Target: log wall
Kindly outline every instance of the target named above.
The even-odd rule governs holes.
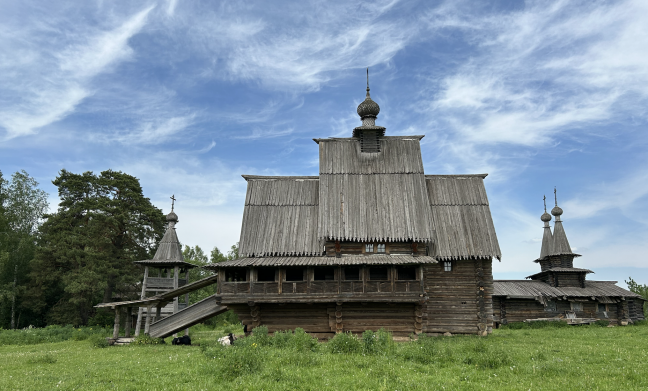
[[[248,325],[248,331],[260,325],[266,326],[271,334],[276,331],[293,330],[298,327],[319,338],[330,338],[337,332],[350,332],[356,334],[360,334],[367,330],[377,331],[382,328],[392,332],[394,336],[407,336],[421,330],[421,324],[420,307],[417,315],[417,305],[410,303],[343,303],[283,304],[249,303],[247,304],[231,304],[227,307],[235,312],[243,324]]]
[[[529,319],[565,317],[567,311],[572,311],[573,307],[570,301],[566,300],[560,300],[554,301],[546,307],[535,299],[508,299],[504,297],[495,297],[493,302],[494,308],[495,322],[499,324],[506,324],[512,322],[522,322]],[[573,302],[581,304],[582,310],[578,311],[574,311],[577,318],[596,318],[604,320],[609,320],[614,323],[621,319],[621,320],[629,318],[634,321],[643,320],[643,313],[639,311],[633,312],[628,309],[635,306],[630,300],[616,304],[606,304],[606,311],[599,311],[599,302],[591,300]]]
[[[452,271],[446,272],[443,268],[443,262],[433,265],[424,266],[425,290],[429,297],[428,302],[423,305],[423,331],[429,333],[442,333],[485,334],[492,331],[492,296],[493,292],[492,273],[492,260],[454,260],[452,266]]]

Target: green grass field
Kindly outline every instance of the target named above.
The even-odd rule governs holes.
[[[48,337],[22,336],[26,332],[0,331],[0,390],[51,390],[58,389],[105,390],[246,390],[250,389],[267,390],[472,390],[477,389],[546,390],[648,390],[648,325],[609,328],[596,326],[555,327],[496,330],[490,337],[430,337],[411,342],[393,343],[380,333],[357,339],[344,335],[328,343],[315,343],[305,334],[282,333],[274,337],[259,335],[241,340],[233,347],[220,347],[214,341],[228,329],[193,328],[192,339],[198,346],[153,345],[133,345],[121,347],[96,348],[96,339],[108,330],[53,329]]]

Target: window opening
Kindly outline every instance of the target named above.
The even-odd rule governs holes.
[[[557,309],[556,302],[554,301],[547,301],[544,310],[547,312],[555,312]]]
[[[444,271],[448,272],[452,271],[452,261],[444,261],[443,264]]]
[[[257,281],[264,282],[274,282],[275,280],[275,273],[276,269],[272,268],[258,268],[257,271]]]
[[[350,267],[352,268],[345,268],[344,271],[344,279],[350,281],[357,281],[361,280],[360,275],[360,268],[356,268]]]
[[[300,268],[294,267],[296,268],[287,268],[285,269],[286,273],[286,277],[285,280],[288,281],[303,281],[304,279],[304,268]]]
[[[397,270],[397,279],[400,280],[416,280],[416,268],[414,267],[398,267]]]
[[[386,251],[386,245],[383,243],[379,244],[377,244],[377,253],[385,253]]]
[[[228,269],[225,274],[226,276],[226,281],[229,282],[242,282],[247,281],[247,273],[246,269],[242,268],[234,268],[232,269]]]
[[[606,304],[603,304],[599,303],[598,306],[598,312],[605,312],[607,311],[606,306]]]
[[[371,267],[370,270],[370,280],[388,280],[388,269],[385,267]]]
[[[373,243],[371,244],[365,244],[365,253],[373,253],[374,251],[374,247]]]
[[[314,269],[314,280],[319,281],[320,281],[327,280],[325,281],[335,280],[335,271],[333,267],[319,267]]]
[[[572,311],[578,312],[582,312],[583,310],[583,304],[579,302],[571,302],[571,307]]]

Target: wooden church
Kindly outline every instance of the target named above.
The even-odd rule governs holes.
[[[424,136],[387,136],[385,128],[375,124],[380,107],[371,98],[367,84],[366,99],[356,108],[362,122],[348,138],[313,139],[319,146],[319,176],[264,176],[244,175],[247,185],[238,259],[209,266],[218,273],[217,303],[235,312],[248,329],[264,324],[271,331],[300,328],[320,338],[328,338],[339,332],[361,333],[366,330],[388,329],[395,335],[454,333],[486,335],[491,332],[493,323],[493,293],[492,260],[501,256],[483,181],[487,174],[459,175],[426,175],[423,166],[420,141]]]
[[[559,207],[556,199],[555,206],[550,213],[555,217],[553,233],[549,224],[552,219],[551,215],[545,210],[540,219],[544,222],[544,229],[540,257],[534,261],[540,265],[541,271],[528,277],[529,280],[494,280],[494,318],[496,325],[529,320],[564,320],[570,323],[586,323],[598,320],[608,320],[613,324],[625,325],[631,321],[644,320],[642,296],[617,286],[615,281],[591,281],[586,279],[586,275],[593,272],[587,269],[575,268],[573,264],[575,258],[581,255],[573,253],[563,227],[561,217],[563,210]]]

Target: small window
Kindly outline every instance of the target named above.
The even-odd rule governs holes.
[[[334,268],[330,267],[319,267],[314,269],[314,280],[318,281],[329,280],[334,280],[335,278],[335,272]]]
[[[414,267],[398,267],[397,270],[397,279],[400,280],[416,280],[416,268]]]
[[[557,308],[556,303],[557,302],[549,300],[551,301],[547,301],[545,306],[544,309],[547,312],[556,312]]]
[[[599,303],[598,306],[598,312],[605,312],[607,311],[606,304],[603,304]]]
[[[247,270],[243,268],[233,268],[231,269],[227,269],[225,274],[227,283],[228,282],[243,282],[247,281]]]
[[[583,310],[583,304],[579,302],[571,302],[571,310],[575,312],[582,312]]]
[[[344,279],[348,281],[358,281],[361,279],[360,276],[360,268],[352,267],[347,267],[349,268],[344,268]]]
[[[276,269],[272,268],[258,268],[257,271],[257,281],[264,282],[274,282],[275,280],[275,273]]]
[[[288,281],[304,281],[304,268],[292,267],[294,268],[286,268],[285,271],[285,280]]]
[[[365,253],[373,253],[374,251],[374,245],[373,243],[371,244],[365,244]]]
[[[370,280],[376,281],[377,280],[388,280],[388,271],[387,267],[371,267],[370,270]]]
[[[385,253],[386,251],[386,245],[383,243],[379,244],[377,244],[377,253]]]
[[[452,271],[452,261],[443,261],[443,269],[445,272],[449,272]]]

